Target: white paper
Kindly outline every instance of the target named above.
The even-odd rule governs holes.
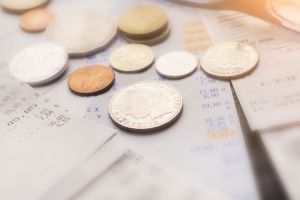
[[[82,163],[102,145],[110,137],[115,134],[115,130],[99,125],[90,122],[70,115],[68,111],[62,108],[48,99],[36,99],[32,90],[26,86],[7,76],[0,77],[1,101],[5,103],[1,108],[0,156],[0,161],[1,165],[0,172],[0,199],[13,200],[20,200],[18,199],[30,200],[39,199],[46,192],[60,181]]]
[[[215,200],[228,199],[220,194],[215,194],[205,186],[199,187],[183,178],[171,171],[166,169],[163,165],[138,153],[120,138],[114,138],[108,145],[104,146],[102,150],[98,152],[82,166],[63,181],[42,198],[44,200],[63,200],[67,199],[74,200],[81,200],[104,199],[117,200],[121,199],[126,200],[140,199],[159,200],[171,199],[176,200],[195,200],[206,199]]]

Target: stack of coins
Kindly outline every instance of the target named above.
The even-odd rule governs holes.
[[[118,23],[118,27],[120,31],[124,37],[128,42],[142,44],[153,45],[163,41],[169,36],[170,30],[167,14],[160,8],[152,5],[141,5],[132,8],[126,11],[121,15]]]

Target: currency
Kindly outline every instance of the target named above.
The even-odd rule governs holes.
[[[83,56],[94,53],[107,47],[112,41],[115,37],[117,33],[117,28],[115,24],[110,17],[101,13],[97,11],[86,11],[77,13],[63,17],[59,17],[54,20],[47,29],[48,39],[53,42],[60,44],[66,48],[70,56]]]
[[[200,60],[201,67],[206,73],[217,78],[226,79],[231,79],[238,78],[244,76],[248,74],[255,69],[259,58],[256,50],[252,47],[246,44],[238,42],[223,42],[212,47],[207,50],[204,54]]]
[[[192,54],[187,52],[181,51],[175,51],[164,54],[160,57],[155,64],[157,72],[164,77],[169,78],[182,78],[187,76],[193,73],[197,67],[198,65],[198,61],[196,57]]]
[[[4,8],[13,11],[22,11],[34,8],[42,5],[48,2],[48,0],[0,0],[0,5]]]
[[[53,80],[62,74],[67,68],[68,55],[65,50],[61,47],[55,44],[47,43],[41,43],[43,44],[34,45],[26,48],[15,55],[12,59],[9,65],[9,69],[12,76],[18,79],[23,82],[27,83],[31,85],[38,85],[43,84],[49,82]]]
[[[44,31],[54,18],[53,14],[49,11],[44,9],[36,9],[27,12],[21,16],[20,23],[21,28],[26,31],[29,32],[39,32]]]
[[[139,82],[129,86],[121,90],[113,96],[110,102],[109,109],[110,116],[113,121],[122,128],[132,131],[139,131],[141,132],[159,129],[167,126],[174,122],[180,115],[183,108],[183,99],[181,95],[177,89],[169,85],[154,81],[146,81],[144,82]]]
[[[139,43],[151,45],[156,44],[164,40],[169,36],[170,30],[167,14],[160,8],[156,6],[150,5],[141,5],[132,8],[123,13],[120,17],[118,24],[119,29],[126,40],[135,43]]]
[[[77,70],[69,77],[68,82],[69,88],[75,93],[83,95],[87,95],[94,94],[105,91],[107,89],[111,86],[113,82],[115,77],[114,74],[113,69],[105,66],[99,65],[94,65],[92,66],[88,66]]]
[[[150,66],[154,61],[155,57],[153,52],[151,48],[145,45],[139,44],[130,44],[122,46],[121,47],[111,53],[110,58],[110,63],[113,68],[119,71],[124,72],[136,72],[144,70]]]
[[[159,35],[152,38],[147,38],[143,39],[133,38],[127,37],[127,36],[123,34],[123,36],[125,40],[131,43],[143,44],[148,45],[154,45],[162,42],[166,40],[169,36],[171,32],[171,31],[170,27],[166,27],[168,28],[166,29]]]

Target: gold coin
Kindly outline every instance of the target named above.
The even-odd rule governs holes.
[[[0,0],[0,5],[4,8],[11,11],[19,12],[35,8],[40,6],[48,2],[48,0]]]
[[[27,12],[21,16],[20,23],[21,28],[24,30],[28,32],[39,32],[44,31],[54,18],[53,14],[49,11],[45,9],[36,9]]]
[[[141,71],[149,67],[154,61],[155,57],[153,52],[151,48],[145,45],[139,44],[129,44],[122,46],[111,53],[110,58],[110,63],[112,67],[118,71],[125,72],[136,72]]]
[[[152,46],[150,45],[155,45],[160,43],[164,41],[169,37],[171,30],[169,26],[168,26],[166,30],[165,30],[159,35],[152,38],[142,39],[137,39],[131,38],[123,34],[124,39],[128,41],[129,43],[133,43],[149,45]]]
[[[103,92],[111,86],[115,78],[114,73],[112,68],[100,65],[91,65],[93,66],[89,66],[81,68],[77,70],[69,77],[68,82],[69,87],[71,91],[77,94],[82,95],[91,95]]]
[[[130,9],[121,15],[118,25],[120,30],[125,34],[128,36],[133,37],[143,38],[147,37],[151,37],[152,35],[156,35],[166,28],[168,24],[168,19],[166,13],[160,8],[156,6],[148,5],[142,5],[140,6],[134,7]]]

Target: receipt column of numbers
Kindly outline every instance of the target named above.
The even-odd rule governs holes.
[[[40,96],[38,93],[34,93],[31,88],[13,79],[8,76],[0,75],[0,104],[1,120],[0,124],[2,128],[0,135],[0,151],[8,150],[25,141],[35,134],[39,134],[39,130],[45,127],[60,127],[65,125],[70,119],[67,110],[60,110],[60,106],[56,104],[52,104],[50,100],[38,98]]]

